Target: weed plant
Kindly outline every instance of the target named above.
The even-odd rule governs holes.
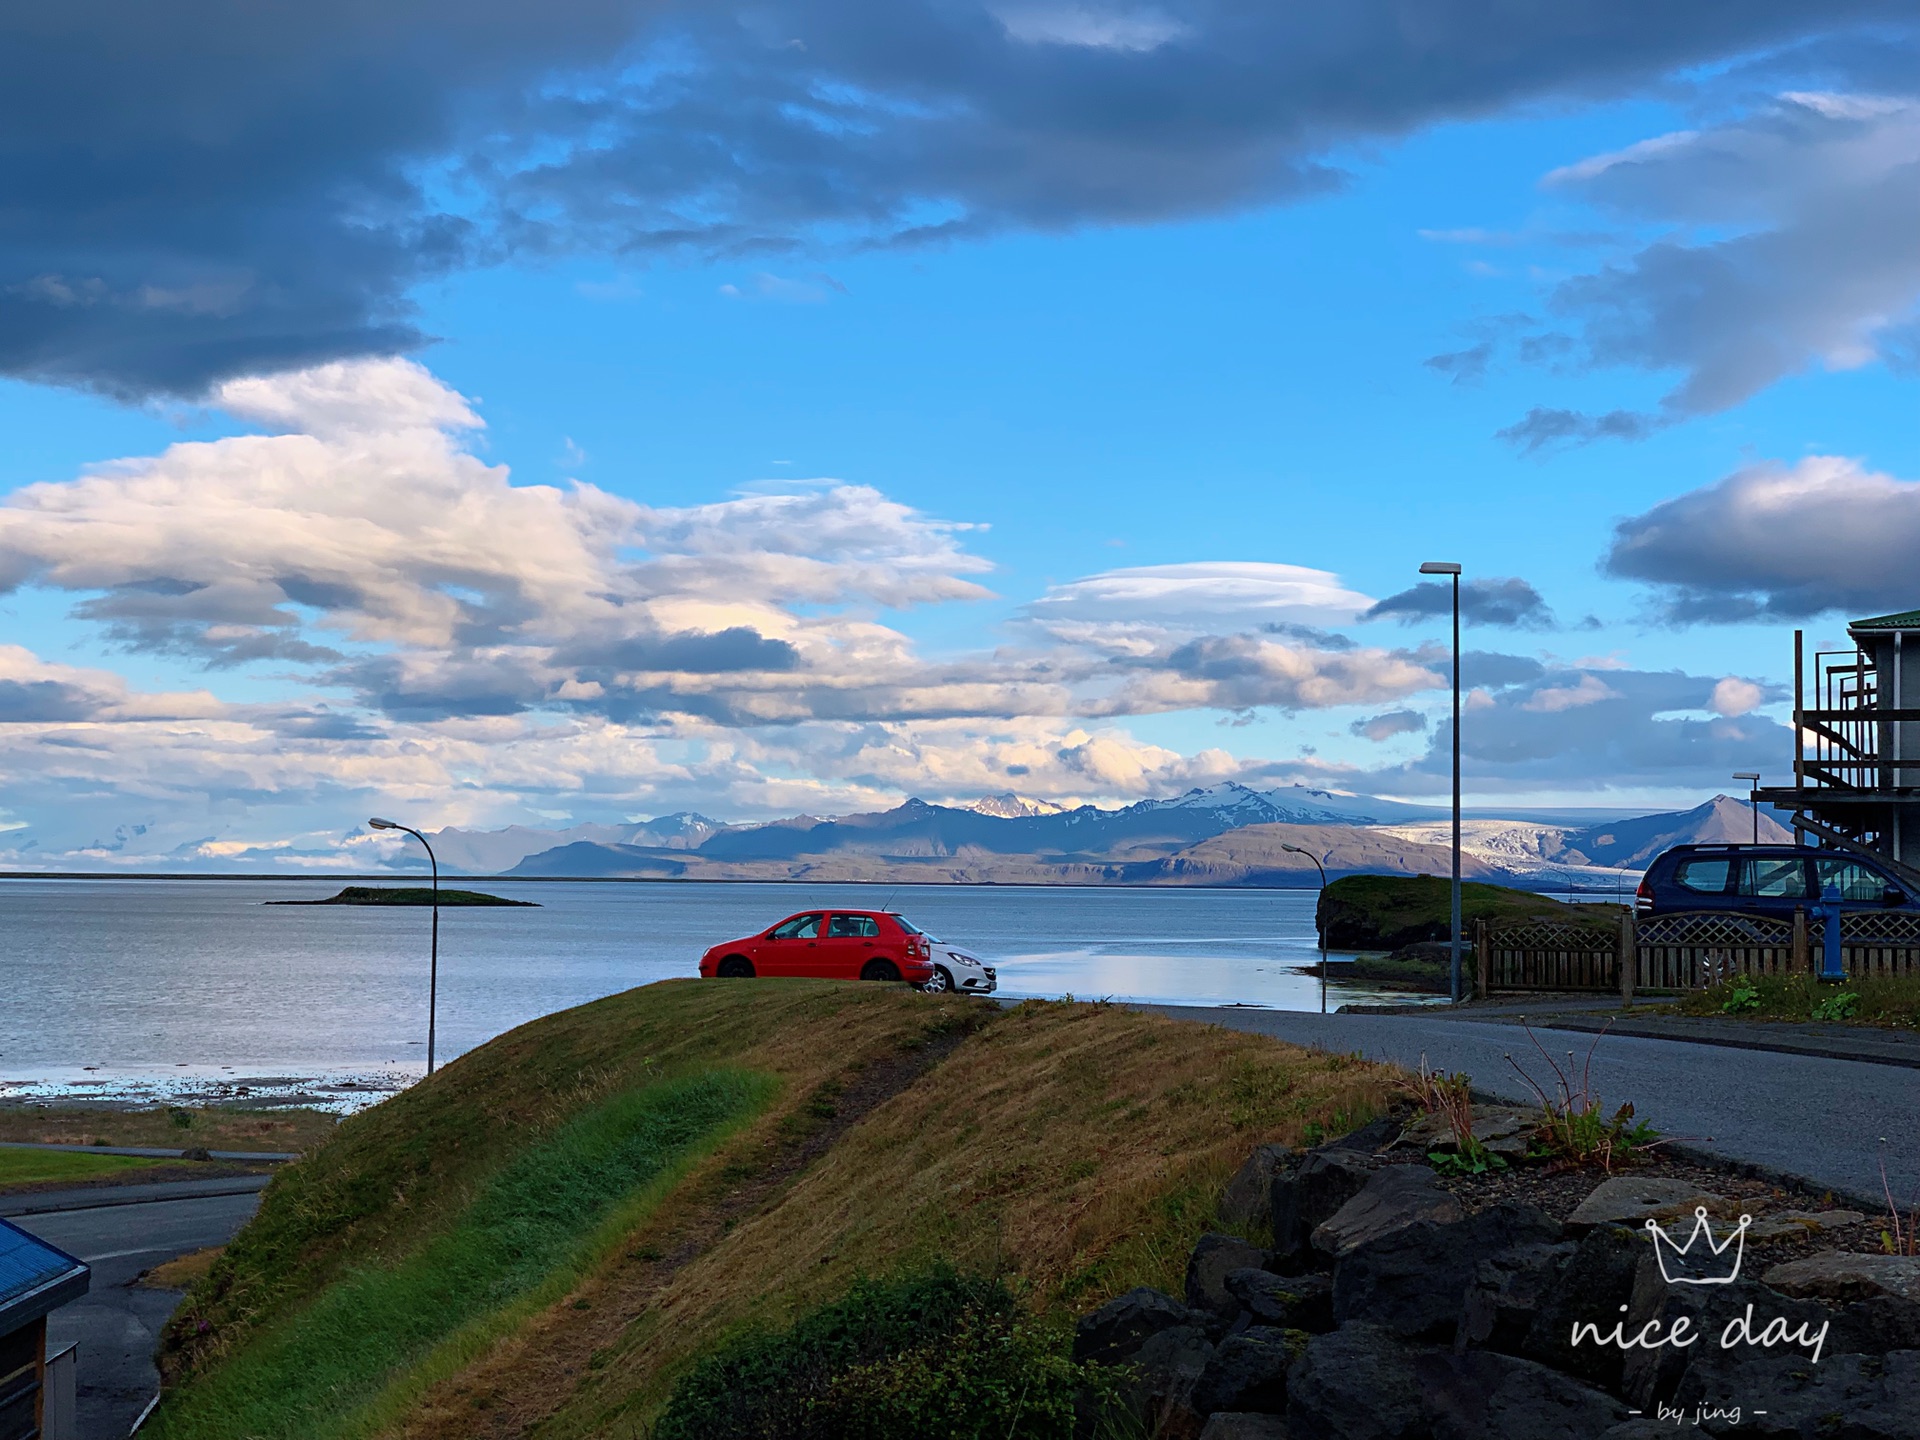
[[[1072,1440],[1080,1416],[1114,1427],[1120,1418],[1118,1374],[1071,1360],[1067,1326],[1031,1316],[999,1280],[964,1275],[943,1264],[888,1280],[859,1279],[844,1295],[809,1312],[784,1331],[750,1330],[696,1363],[680,1380],[654,1429],[654,1440],[1051,1440]]]
[[[1920,1026],[1920,976],[1864,976],[1852,978],[1838,986],[1804,973],[1787,976],[1739,976],[1688,994],[1671,1007],[1674,1013],[1697,1015],[1736,1015],[1746,1019],[1782,1022],[1850,1023],[1902,1027]]]
[[[1604,1031],[1596,1037],[1583,1064],[1569,1051],[1564,1069],[1549,1055],[1529,1027],[1522,1027],[1554,1077],[1551,1090],[1537,1081],[1509,1054],[1505,1057],[1539,1099],[1544,1116],[1529,1157],[1575,1166],[1597,1165],[1609,1174],[1617,1163],[1630,1162],[1660,1143],[1647,1122],[1636,1122],[1634,1108],[1629,1101],[1608,1116],[1591,1079],[1591,1060]]]

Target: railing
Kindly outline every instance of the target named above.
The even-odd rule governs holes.
[[[1618,991],[1629,1000],[1635,991],[1667,991],[1697,988],[1738,976],[1776,976],[1819,972],[1824,949],[1824,921],[1800,911],[1791,921],[1726,912],[1683,912],[1640,920],[1624,911],[1617,934],[1553,922],[1495,925],[1479,922],[1476,933],[1477,991],[1481,996],[1504,991]],[[1843,916],[1841,963],[1847,978],[1920,974],[1920,915],[1903,911],[1852,911]]]

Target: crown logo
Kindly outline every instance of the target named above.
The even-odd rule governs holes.
[[[1753,1217],[1742,1214],[1737,1226],[1721,1240],[1715,1242],[1705,1206],[1695,1208],[1696,1225],[1684,1243],[1676,1243],[1654,1219],[1645,1221],[1663,1279],[1670,1284],[1713,1285],[1732,1283],[1738,1279],[1744,1255],[1744,1242]],[[1731,1267],[1725,1264],[1725,1256],[1732,1250]]]

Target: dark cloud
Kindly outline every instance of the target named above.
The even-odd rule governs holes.
[[[552,654],[554,663],[577,669],[583,675],[607,675],[615,672],[670,671],[694,674],[719,674],[747,671],[789,672],[800,666],[800,654],[788,641],[764,636],[750,627],[732,627],[715,633],[685,633],[652,637],[625,637],[603,644],[584,642],[561,647]]]
[[[1415,711],[1402,709],[1382,713],[1353,722],[1349,728],[1350,733],[1378,743],[1403,734],[1416,733],[1426,729],[1428,722],[1425,716]]]
[[[1743,621],[1766,617],[1797,618],[1834,610],[1864,614],[1911,608],[1920,598],[1913,557],[1920,554],[1920,484],[1869,471],[1847,458],[1812,456],[1793,465],[1756,465],[1620,522],[1602,567],[1609,574],[1658,586],[1664,616],[1675,623]]]
[[[99,697],[77,686],[57,681],[24,681],[0,678],[0,724],[71,722],[95,718],[101,711]]]
[[[1556,623],[1549,607],[1531,584],[1519,578],[1467,579],[1460,583],[1460,606],[1463,623],[1507,628],[1548,629]],[[1432,617],[1451,616],[1453,601],[1451,581],[1423,582],[1376,603],[1362,616],[1362,620],[1399,619],[1405,624]]]
[[[1596,415],[1560,408],[1535,407],[1521,420],[1496,432],[1497,436],[1530,455],[1560,444],[1582,444],[1601,439],[1640,440],[1671,422],[1660,416],[1620,409]]]
[[[1336,8],[1189,3],[1161,12],[1013,1],[990,8],[912,0],[694,8],[632,0],[349,0],[322,6],[224,4],[207,0],[144,8],[79,0],[62,6],[12,7],[0,40],[0,372],[133,393],[196,391],[220,376],[415,345],[422,339],[407,296],[417,281],[475,261],[583,250],[757,253],[829,245],[913,243],[1005,229],[1148,222],[1315,194],[1339,182],[1329,158],[1348,145],[1549,98],[1591,99],[1628,93],[1676,70],[1751,53],[1908,9],[1874,0],[1836,0],[1814,12],[1789,0],[1577,0],[1533,8],[1470,0],[1410,10],[1396,0],[1360,0]]]

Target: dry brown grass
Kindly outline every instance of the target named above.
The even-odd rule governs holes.
[[[1219,1188],[1257,1143],[1298,1140],[1310,1122],[1334,1131],[1384,1109],[1404,1076],[1369,1062],[1301,1050],[1261,1037],[1104,1006],[1065,1003],[1022,1005],[962,1042],[943,1063],[874,1110],[762,1208],[661,1277],[658,1262],[727,1182],[748,1183],[761,1134],[746,1136],[650,1220],[601,1274],[452,1384],[441,1386],[401,1433],[411,1437],[533,1433],[555,1437],[636,1435],[686,1361],[743,1323],[775,1324],[844,1289],[851,1279],[938,1256],[962,1267],[1007,1273],[1037,1306],[1084,1308],[1137,1283],[1179,1290],[1191,1241],[1212,1225]],[[825,1036],[782,1036],[778,1048],[819,1056]],[[483,1424],[477,1407],[499,1404],[509,1412]]]
[[[269,1111],[236,1110],[211,1106],[120,1108],[88,1108],[19,1103],[0,1105],[0,1141],[78,1144],[104,1143],[129,1147],[202,1148],[221,1150],[300,1152],[319,1144],[333,1132],[338,1118],[324,1112],[293,1108]]]
[[[135,1282],[143,1287],[165,1289],[185,1289],[203,1278],[223,1252],[224,1247],[217,1246],[194,1251],[177,1257],[142,1273]]]

